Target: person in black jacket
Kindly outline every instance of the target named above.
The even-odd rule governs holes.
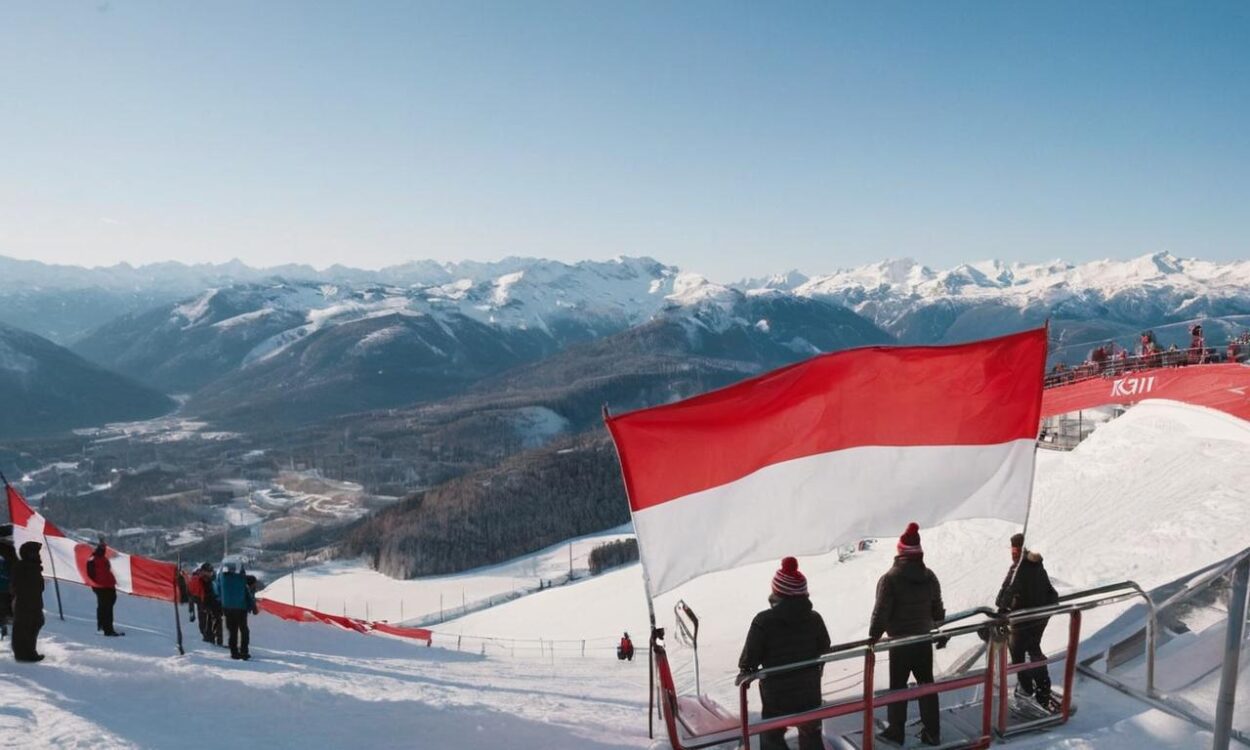
[[[772,592],[769,598],[770,608],[757,614],[751,623],[738,667],[744,675],[758,670],[815,659],[828,651],[831,641],[823,619],[811,604],[805,576],[800,572],[796,558],[786,557],[772,580]],[[765,677],[759,684],[762,705],[761,718],[770,718],[815,709],[821,705],[821,667],[813,666]],[[819,720],[798,725],[800,750],[820,750],[823,746]],[[785,728],[761,733],[759,750],[786,750]]]
[[[996,600],[999,611],[1003,613],[1055,604],[1058,596],[1043,565],[1043,556],[1025,548],[1023,533],[1011,536],[1012,565],[1005,578]],[[1049,618],[1012,625],[1008,646],[1012,664],[1041,661],[1047,658],[1041,648],[1041,641]],[[1018,673],[1017,694],[1033,697],[1046,711],[1052,709],[1051,682],[1047,666],[1043,665]]]
[[[927,634],[944,621],[945,613],[939,581],[936,576],[924,563],[918,524],[912,522],[900,537],[893,566],[878,582],[875,605],[871,616],[869,639],[874,644],[885,634],[893,638]],[[920,685],[934,682],[932,647],[928,642],[889,648],[889,686],[892,691],[907,688],[909,675],[913,675]],[[923,727],[920,740],[930,746],[941,744],[938,695],[930,695],[918,699]],[[905,701],[887,705],[888,726],[880,735],[883,739],[898,744],[904,743],[907,708]]]
[[[44,623],[43,606],[43,594],[44,582],[40,557],[41,543],[29,541],[22,544],[18,554],[14,553],[13,545],[6,543],[0,545],[0,555],[9,563],[11,592],[13,597],[13,624],[11,644],[16,662],[38,662],[44,658],[37,650],[37,636]]]

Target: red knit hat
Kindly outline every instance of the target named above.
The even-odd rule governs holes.
[[[808,596],[807,579],[798,569],[798,561],[793,557],[786,557],[781,562],[781,566],[772,579],[772,594],[783,597],[791,597]]]
[[[904,533],[900,537],[897,546],[897,554],[908,556],[919,556],[923,554],[919,532],[919,525],[915,522],[910,522]]]

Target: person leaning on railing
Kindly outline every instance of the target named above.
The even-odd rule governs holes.
[[[946,619],[939,579],[924,563],[918,524],[912,522],[900,537],[893,566],[879,581],[869,629],[869,641],[874,644],[885,634],[893,638],[928,634]],[[933,683],[933,651],[930,643],[922,642],[889,649],[889,688],[893,690],[906,689],[910,675],[914,675],[918,684]],[[940,745],[940,721],[938,696],[934,694],[918,698],[923,729],[920,735],[921,742],[931,746]],[[900,701],[887,705],[888,726],[880,735],[885,740],[898,744],[904,742],[908,703]],[[943,641],[936,644],[940,647],[946,645]]]
[[[1058,604],[1058,596],[1043,565],[1042,555],[1024,548],[1024,535],[1018,533],[1010,537],[1012,564],[996,598],[996,605],[1000,613]],[[1012,625],[1008,645],[1012,665],[1047,660],[1041,648],[1041,641],[1049,618]],[[1043,665],[1019,672],[1016,689],[1017,695],[1034,699],[1046,710],[1052,710],[1051,681],[1047,667]]]

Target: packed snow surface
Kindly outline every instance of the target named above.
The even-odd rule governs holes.
[[[41,645],[48,661],[25,666],[0,657],[0,745],[18,747],[218,747],[225,729],[251,746],[304,747],[606,748],[650,747],[646,734],[647,662],[618,663],[609,646],[625,629],[645,643],[646,615],[640,569],[635,564],[434,625],[434,647],[263,617],[253,619],[253,663],[232,662],[222,651],[189,637],[187,657],[172,657],[172,605],[124,598],[117,613],[127,638],[105,639],[93,633],[93,597],[79,586],[64,585],[67,621],[50,616]],[[1131,578],[1148,587],[1160,585],[1250,546],[1250,426],[1222,414],[1174,404],[1148,401],[1104,426],[1071,454],[1042,453],[1029,534],[1061,591]],[[704,576],[656,602],[660,624],[673,630],[673,603],[681,597],[701,616],[702,688],[723,704],[736,705],[732,679],[746,625],[765,602],[775,563]],[[1086,679],[1077,686],[1078,715],[1062,730],[1013,739],[1008,747],[1120,749],[1209,747],[1209,734]],[[968,521],[921,530],[927,561],[942,579],[948,612],[990,601],[1009,563],[1007,538],[1016,528],[996,521]],[[313,597],[373,589],[387,597],[412,597],[414,613],[459,584],[481,592],[507,590],[509,579],[538,577],[567,569],[567,547],[554,547],[532,557],[451,577],[394,583],[347,565],[297,573],[296,590]],[[876,580],[891,562],[894,540],[885,539],[840,561],[837,554],[801,559],[815,605],[825,616],[835,643],[864,636]],[[832,695],[858,686],[854,661],[826,672],[825,690]],[[690,654],[670,639],[681,687],[692,686]],[[1083,633],[1091,634],[1116,612],[1089,612]],[[955,643],[939,654],[939,666],[948,665],[967,645]],[[1048,629],[1048,648],[1058,653],[1064,627]],[[276,599],[290,584],[277,580],[266,593]],[[1189,694],[1196,700],[1211,687],[1200,681]],[[575,541],[574,556],[594,542]],[[374,619],[394,618],[394,613],[374,612]]]

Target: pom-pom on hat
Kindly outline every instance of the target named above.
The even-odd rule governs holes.
[[[793,557],[786,557],[781,562],[781,566],[772,579],[772,594],[783,597],[791,597],[808,596],[807,579],[798,569],[798,561]]]
[[[899,539],[897,546],[897,554],[908,556],[919,556],[923,554],[919,532],[919,525],[915,522],[911,522]]]

